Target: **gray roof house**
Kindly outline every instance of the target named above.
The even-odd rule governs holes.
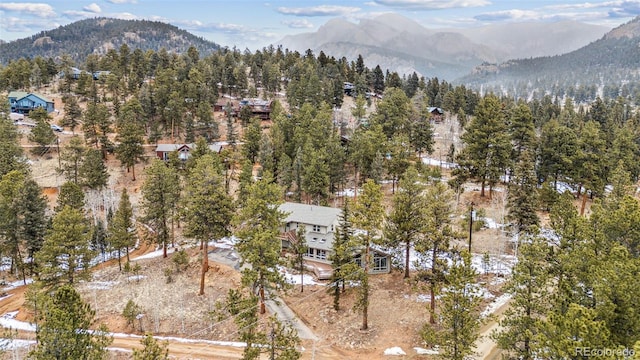
[[[328,279],[332,272],[329,259],[332,250],[335,232],[340,223],[341,209],[329,207],[288,202],[286,202],[280,205],[279,210],[287,214],[282,230],[282,244],[283,248],[288,248],[291,241],[294,237],[299,226],[304,226],[306,243],[308,250],[304,257],[308,269],[314,272],[319,279]],[[384,268],[379,267],[371,269],[371,273],[386,273],[390,271],[390,263],[388,255],[376,252],[372,252],[374,257],[374,262],[386,264]],[[376,256],[385,257],[385,261],[376,260]]]
[[[190,155],[190,151],[195,148],[195,143],[190,143],[186,144],[158,144],[155,151],[158,158],[165,161],[169,159],[169,154],[173,152],[178,152],[178,156],[180,160],[186,161]],[[220,152],[222,148],[222,143],[214,143],[209,145],[209,149],[216,153]]]

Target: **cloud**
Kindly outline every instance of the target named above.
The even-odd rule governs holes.
[[[397,8],[401,8],[413,10],[432,10],[452,8],[480,7],[489,5],[492,3],[487,0],[373,0],[377,4]]]
[[[618,18],[625,17],[634,17],[640,14],[640,1],[624,1],[614,7],[609,13],[610,17]]]
[[[26,33],[34,34],[44,29],[52,29],[61,25],[57,22],[43,19],[30,19],[22,17],[16,17],[6,16],[0,12],[0,14],[2,17],[2,21],[0,21],[0,28],[7,32]]]
[[[107,2],[114,4],[136,4],[137,2],[137,0],[107,0]]]
[[[290,28],[297,29],[309,28],[313,28],[315,26],[307,20],[305,19],[296,19],[298,20],[284,21],[282,23]]]
[[[508,10],[492,12],[489,12],[477,15],[473,18],[480,21],[500,21],[511,20],[516,21],[535,20],[539,20],[542,16],[541,14],[535,11],[530,10],[526,10],[512,9],[513,10]]]
[[[0,10],[10,11],[23,13],[39,17],[46,18],[51,18],[57,16],[52,6],[48,4],[42,3],[0,3]]]
[[[102,10],[101,10],[100,6],[95,3],[93,3],[84,7],[83,6],[83,10],[94,13],[101,13]]]
[[[304,16],[342,16],[351,14],[360,11],[360,8],[354,7],[339,6],[329,5],[319,5],[321,6],[307,7],[292,8],[286,7],[280,7],[276,10],[280,13],[285,15]]]

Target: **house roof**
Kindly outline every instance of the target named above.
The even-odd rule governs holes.
[[[295,222],[312,225],[329,226],[333,224],[339,217],[343,210],[336,208],[287,202],[280,205],[279,210],[288,214],[284,222]]]
[[[158,152],[171,152],[176,151],[186,146],[191,150],[191,149],[195,148],[196,144],[194,143],[190,143],[186,144],[158,144],[155,151]],[[215,142],[217,143],[209,144],[209,149],[217,153],[221,152],[222,147],[221,143]]]
[[[437,107],[429,107],[428,110],[429,113],[433,113],[435,111],[439,114],[444,114],[444,112],[441,108]]]
[[[19,99],[23,98],[29,94],[28,92],[18,91],[12,91],[8,94],[8,98],[14,98]]]
[[[8,98],[14,98],[17,100],[15,101],[22,99],[31,95],[40,99],[45,102],[49,103],[53,103],[53,101],[39,94],[19,91],[13,91],[9,93]]]

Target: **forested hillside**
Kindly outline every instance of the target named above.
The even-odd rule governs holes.
[[[126,20],[111,18],[95,18],[78,21],[55,29],[40,32],[30,37],[0,44],[0,63],[4,64],[22,58],[45,57],[59,58],[66,53],[74,62],[84,62],[89,54],[105,55],[110,50],[119,49],[124,43],[133,49],[138,48],[144,51],[149,50],[158,51],[163,48],[168,52],[185,53],[188,48],[192,46],[205,55],[218,50],[220,46],[167,23],[144,20]]]
[[[352,60],[268,47],[254,53],[225,49],[205,55],[192,46],[183,53],[144,51],[124,45],[103,55],[92,55],[82,64],[63,54],[60,59],[22,58],[0,68],[1,91],[38,89],[57,99],[58,112],[48,113],[41,108],[28,113],[28,123],[10,121],[7,98],[0,98],[0,248],[10,279],[33,280],[21,309],[26,319],[38,319],[38,344],[31,347],[31,358],[44,359],[64,342],[67,359],[87,351],[102,359],[111,340],[107,332],[77,331],[99,327],[94,321],[95,287],[81,297],[77,289],[94,280],[98,260],[110,253],[112,273],[137,275],[125,294],[111,301],[118,307],[102,317],[133,332],[155,331],[142,341],[146,351],[163,349],[152,337],[173,331],[167,324],[194,311],[202,315],[190,324],[193,333],[211,340],[242,341],[243,358],[254,359],[267,352],[289,359],[311,356],[310,349],[332,349],[349,358],[382,358],[388,335],[408,346],[429,347],[430,354],[462,360],[489,340],[508,357],[556,359],[578,357],[591,349],[640,350],[640,202],[638,196],[640,145],[640,110],[634,96],[597,97],[587,104],[578,104],[568,95],[562,103],[547,96],[529,102],[495,94],[480,94],[464,86],[367,67],[362,57]],[[268,314],[269,298],[285,295],[295,271],[303,272],[309,254],[302,227],[283,234],[285,214],[279,207],[285,201],[342,208],[331,251],[315,254],[332,268],[331,279],[290,305],[310,304],[312,310],[302,314],[320,338],[301,340],[291,324]],[[179,302],[161,303],[163,311],[151,312],[157,301],[139,302],[138,280],[170,293],[181,291]],[[209,243],[235,249],[241,262],[227,274],[210,262]],[[56,170],[55,200],[43,196],[43,175],[30,170],[51,159]],[[129,257],[130,251],[146,241],[157,247],[160,257],[145,269]],[[188,156],[173,151],[163,160],[155,150],[155,144],[193,144]],[[71,76],[70,67],[110,71],[105,77]],[[259,98],[269,104],[268,118],[252,111],[248,98]],[[491,320],[490,300],[505,298],[504,311]],[[500,330],[480,337],[484,322],[498,321]],[[391,274],[372,274],[384,264],[392,266]],[[491,219],[485,212],[498,205],[502,214]],[[511,266],[497,270],[495,263],[509,258]],[[49,125],[55,121],[65,129],[56,135]],[[492,232],[478,237],[493,222]],[[501,253],[489,253],[491,242]],[[407,319],[407,310],[421,308]]]
[[[613,30],[602,38],[578,50],[559,56],[512,60],[499,64],[484,64],[476,68],[474,73],[458,80],[475,88],[482,86],[485,91],[494,91],[498,93],[528,99],[535,96],[539,99],[546,94],[562,98],[565,94],[578,102],[593,101],[596,96],[615,97],[619,95],[640,98],[639,74],[637,70],[640,65],[640,33],[637,26],[640,22],[640,17]]]

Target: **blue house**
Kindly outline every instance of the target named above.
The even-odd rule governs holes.
[[[28,114],[29,112],[38,108],[44,108],[48,112],[54,112],[54,102],[50,100],[39,94],[16,91],[13,91],[9,93],[8,97],[10,105],[10,111],[14,113]]]

